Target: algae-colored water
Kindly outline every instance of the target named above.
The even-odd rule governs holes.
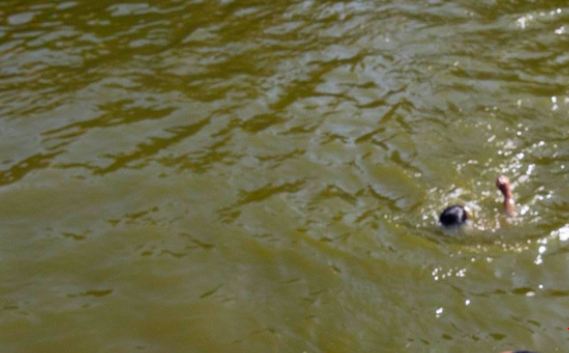
[[[549,352],[569,352],[569,7],[566,1],[290,1],[87,1],[3,0],[0,4],[0,352],[201,352],[288,353],[419,352],[488,353],[520,348]],[[475,214],[474,231],[462,236],[446,236],[436,225],[437,214],[447,203],[467,203]],[[499,214],[499,195],[493,181],[502,172],[513,180],[520,216],[508,221]]]

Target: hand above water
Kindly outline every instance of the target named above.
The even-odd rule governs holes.
[[[503,206],[504,211],[506,215],[511,216],[516,216],[516,210],[512,192],[512,187],[509,180],[506,176],[502,175],[496,179],[496,186],[501,192],[504,197]]]

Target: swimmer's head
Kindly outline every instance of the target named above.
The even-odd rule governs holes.
[[[524,350],[519,350],[517,351],[506,351],[501,353],[538,353],[536,352]]]
[[[461,205],[453,205],[446,208],[442,212],[439,217],[439,222],[445,227],[452,227],[461,226],[465,224],[469,217],[467,212],[465,208]]]

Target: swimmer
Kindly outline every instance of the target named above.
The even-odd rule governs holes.
[[[440,214],[439,219],[440,224],[446,228],[453,228],[465,225],[469,218],[469,214],[465,207],[461,205],[453,205],[444,209],[442,213]],[[496,185],[504,197],[503,205],[504,213],[510,217],[515,216],[516,212],[515,205],[513,198],[512,189],[509,179],[505,176],[499,176],[496,181]]]
[[[468,213],[463,205],[453,205],[444,209],[439,218],[439,222],[445,227],[455,227],[459,226],[464,225],[469,218]]]

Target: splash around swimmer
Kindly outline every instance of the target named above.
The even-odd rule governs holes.
[[[439,217],[439,221],[442,226],[446,228],[453,228],[465,225],[469,219],[469,214],[466,208],[462,205],[450,205],[442,211]],[[511,184],[509,180],[506,176],[501,175],[496,180],[496,186],[502,194],[504,198],[503,203],[503,207],[504,213],[508,216],[514,216],[516,213]]]

